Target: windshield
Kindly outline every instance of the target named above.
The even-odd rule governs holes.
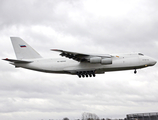
[[[144,54],[140,53],[137,54],[140,55],[144,56]]]

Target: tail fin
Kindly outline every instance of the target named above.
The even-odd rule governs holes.
[[[12,42],[15,53],[18,60],[25,59],[31,59],[38,58],[42,58],[39,53],[38,53],[30,46],[24,41],[20,38],[18,37],[10,37]]]

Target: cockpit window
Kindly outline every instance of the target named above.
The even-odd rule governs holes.
[[[140,53],[137,54],[143,56],[145,55],[141,53]]]

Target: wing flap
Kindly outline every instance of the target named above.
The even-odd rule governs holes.
[[[31,63],[33,61],[20,60],[11,59],[5,58],[7,59],[1,59],[3,60],[15,63]]]

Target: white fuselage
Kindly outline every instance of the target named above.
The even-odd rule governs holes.
[[[42,58],[42,56],[37,52],[28,44],[25,41],[18,37],[11,37],[11,41],[16,55],[17,59],[9,59],[7,58],[2,60],[9,61],[11,65],[15,65],[15,67],[20,67],[24,68],[43,72],[54,73],[69,74],[78,75],[79,78],[84,77],[95,77],[96,74],[101,74],[105,72],[112,71],[129,70],[133,69],[135,74],[137,72],[136,69],[144,68],[145,67],[152,66],[156,64],[156,60],[153,59],[140,53],[124,54],[111,55],[111,54],[97,55],[81,53],[62,50],[60,49],[51,49],[51,51],[55,51],[60,53],[60,56],[65,57],[67,58],[63,58],[55,59],[50,58],[48,59]]]
[[[138,54],[123,54],[121,55],[113,55],[112,58],[112,64],[107,65],[103,65],[99,63],[97,64],[93,64],[89,62],[78,62],[67,58],[49,59],[40,58],[38,59],[31,59],[32,62],[27,64],[19,63],[14,63],[15,66],[38,71],[44,72],[55,73],[75,74],[79,71],[89,71],[94,70],[96,74],[98,74],[110,71],[129,70],[133,69],[133,70],[155,65],[156,63],[156,61],[154,59],[147,56],[142,55]]]

